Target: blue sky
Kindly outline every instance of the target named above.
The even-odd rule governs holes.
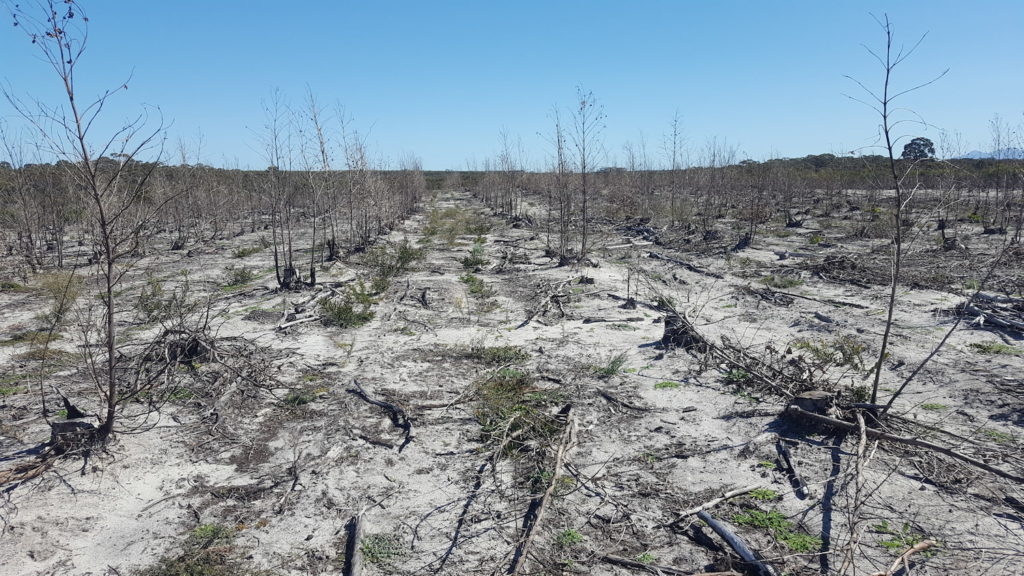
[[[938,83],[907,96],[903,102],[935,127],[908,126],[908,135],[939,139],[939,128],[961,134],[969,149],[991,149],[989,122],[996,113],[1014,127],[1024,121],[1024,68],[1021,64],[1024,3],[1018,0],[965,2],[943,0],[890,2],[784,1],[462,1],[281,1],[185,0],[170,2],[108,0],[83,3],[90,20],[90,41],[79,72],[80,95],[94,95],[134,74],[128,91],[119,95],[107,112],[103,130],[138,112],[140,104],[158,105],[169,124],[169,141],[204,139],[201,161],[218,166],[265,167],[257,139],[265,118],[261,105],[276,87],[298,106],[308,86],[326,108],[342,103],[378,157],[394,160],[411,152],[429,169],[462,168],[497,154],[501,130],[521,141],[530,167],[543,167],[551,151],[541,134],[551,131],[550,110],[573,106],[577,85],[593,92],[607,114],[603,136],[607,164],[623,163],[623,143],[645,141],[653,161],[658,161],[662,139],[677,110],[694,159],[712,138],[736,147],[740,157],[759,159],[861,149],[875,142],[878,121],[873,112],[843,95],[860,93],[845,74],[878,86],[882,72],[861,44],[880,49],[884,36],[869,14],[889,14],[901,42],[912,44],[927,31],[923,46],[896,74],[895,84],[907,87],[950,69]],[[0,80],[14,93],[54,102],[61,85],[22,34],[6,23],[0,27]],[[19,122],[9,103],[0,100],[0,117],[12,126]]]

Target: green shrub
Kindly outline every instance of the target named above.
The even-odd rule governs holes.
[[[561,428],[560,422],[546,412],[546,408],[558,400],[558,396],[552,392],[539,390],[534,385],[535,379],[526,372],[513,368],[501,368],[476,384],[475,393],[477,403],[475,415],[481,427],[483,440],[488,443],[506,442],[504,451],[514,453],[531,442],[547,441],[554,437]]]
[[[480,243],[474,243],[474,245],[470,252],[469,256],[462,258],[460,261],[464,269],[469,270],[474,270],[488,264],[489,262],[484,255],[484,246]]]
[[[374,248],[366,252],[363,258],[363,262],[369,269],[374,278],[386,281],[398,276],[407,271],[414,262],[420,260],[423,255],[422,249],[414,248],[406,239],[401,242]]]
[[[477,298],[486,298],[494,295],[495,291],[492,289],[487,287],[484,281],[480,278],[470,273],[466,273],[459,278],[460,281],[465,284],[470,295]]]
[[[323,323],[344,328],[352,328],[364,325],[372,320],[375,315],[371,308],[375,301],[366,289],[361,281],[352,285],[339,297],[321,301],[320,308],[324,316]]]
[[[230,265],[224,268],[223,279],[222,284],[227,288],[231,288],[243,286],[253,281],[258,277],[257,273],[253,270],[243,266],[238,266]]]

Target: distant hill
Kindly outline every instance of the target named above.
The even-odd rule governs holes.
[[[973,151],[963,156],[964,159],[989,159],[993,158],[1008,159],[1024,159],[1024,149],[1013,147],[1009,147],[990,152]]]

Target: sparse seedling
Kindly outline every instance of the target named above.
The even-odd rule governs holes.
[[[495,291],[487,286],[481,278],[470,273],[467,273],[460,277],[460,281],[466,285],[469,294],[473,297],[483,299],[494,295]]]
[[[762,501],[771,501],[779,498],[778,492],[770,489],[757,489],[750,492],[748,495],[751,499]]]
[[[623,371],[623,368],[627,360],[627,356],[624,351],[613,356],[602,366],[595,368],[595,373],[598,378],[605,379],[611,378]]]
[[[658,558],[648,551],[646,551],[634,557],[636,561],[642,564],[648,564],[648,565],[657,563]]]
[[[475,241],[469,255],[461,259],[460,261],[464,269],[471,271],[482,267],[488,264],[489,261],[485,258],[483,244],[476,242]]]
[[[654,387],[656,390],[671,389],[675,389],[680,387],[680,383],[673,381],[662,381],[655,384]]]
[[[730,370],[725,374],[724,379],[727,384],[739,386],[747,382],[751,377],[749,373],[741,369],[736,368]]]
[[[584,539],[581,533],[574,529],[565,529],[557,534],[555,538],[555,545],[561,548],[570,548],[578,545],[582,543]]]

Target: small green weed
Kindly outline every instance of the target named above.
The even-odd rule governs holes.
[[[795,525],[782,514],[776,511],[751,510],[745,513],[734,515],[733,520],[737,525],[750,526],[760,528],[772,534],[776,540],[783,543],[791,550],[798,553],[807,553],[816,551],[820,549],[822,542],[819,538],[800,532],[794,531]]]
[[[11,387],[0,387],[0,397],[11,396],[23,393],[28,389],[23,386],[13,386]]]
[[[990,440],[998,444],[1003,445],[1013,444],[1014,439],[1013,434],[992,429],[983,429],[981,432]]]
[[[921,405],[921,409],[928,411],[945,411],[949,409],[947,405],[939,403],[925,403]]]
[[[480,278],[470,273],[466,273],[459,278],[460,281],[465,284],[470,295],[476,298],[486,298],[494,295],[495,291],[492,289],[487,287],[484,281]]]
[[[899,554],[925,540],[925,536],[913,530],[911,526],[907,523],[903,523],[898,529],[893,526],[887,521],[884,520],[879,523],[871,526],[871,530],[875,533],[889,537],[879,540],[878,544],[882,547],[894,554]],[[922,552],[923,557],[930,557],[935,555],[935,551],[930,549]]]
[[[969,347],[977,352],[982,354],[999,355],[1019,355],[1024,354],[1024,351],[1001,342],[984,342],[980,343],[970,343]]]
[[[636,561],[642,564],[648,564],[648,565],[657,563],[658,560],[657,557],[652,554],[648,551],[646,551],[634,557]]]
[[[585,538],[576,529],[567,529],[558,533],[555,538],[555,545],[561,548],[569,548],[581,544]]]
[[[778,492],[770,489],[757,489],[752,491],[748,494],[749,498],[761,501],[771,501],[779,498]]]
[[[758,462],[758,467],[760,467],[769,470],[775,470],[777,467],[776,463],[772,461],[765,460]]]
[[[743,370],[735,367],[725,374],[724,379],[727,384],[736,385],[741,385],[747,382],[751,378],[750,374]]]
[[[614,355],[606,362],[604,366],[596,367],[595,372],[598,378],[607,379],[616,375],[623,371],[623,368],[627,360],[627,356],[625,352]]]
[[[315,391],[307,390],[292,390],[287,394],[283,400],[284,404],[290,407],[300,407],[311,403],[315,401],[317,394]]]
[[[667,389],[675,389],[680,387],[680,383],[675,381],[662,381],[655,384],[654,388],[658,390]]]

